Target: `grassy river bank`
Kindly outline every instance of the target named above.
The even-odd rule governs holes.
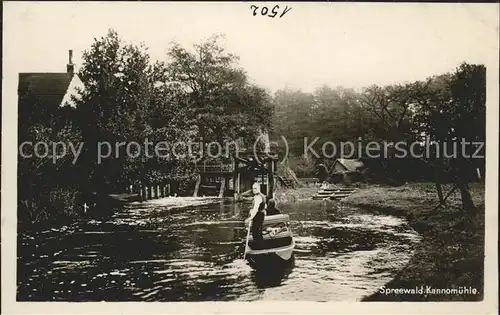
[[[484,184],[475,183],[470,185],[470,191],[477,209],[476,215],[470,217],[462,211],[460,195],[458,191],[449,197],[446,206],[433,210],[438,203],[438,199],[434,183],[411,183],[397,187],[389,187],[369,186],[363,187],[355,193],[344,199],[342,203],[367,209],[371,211],[405,217],[411,227],[422,236],[422,240],[408,264],[396,276],[393,280],[386,284],[384,292],[379,291],[363,299],[367,301],[472,301],[483,300],[484,250]],[[318,187],[304,187],[294,191],[290,190],[277,193],[276,198],[281,201],[291,201],[310,197],[317,191]],[[451,289],[457,288],[477,289],[477,294],[452,294],[444,292],[426,292],[427,287],[437,289]],[[409,289],[423,287],[424,293],[396,293],[392,289]],[[451,185],[443,189],[445,193],[451,189]]]

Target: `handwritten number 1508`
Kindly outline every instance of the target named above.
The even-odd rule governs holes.
[[[269,10],[268,7],[264,6],[260,9],[260,12],[258,11],[259,7],[255,5],[251,5],[250,8],[253,9],[253,16],[255,16],[259,13],[264,16],[268,16],[272,18],[276,17],[279,12],[279,5],[275,5],[272,9],[273,10]],[[289,7],[287,5],[280,15],[279,18],[281,18],[288,12],[293,8]]]

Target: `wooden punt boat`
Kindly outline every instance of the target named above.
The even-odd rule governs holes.
[[[252,268],[257,269],[261,266],[267,266],[285,264],[292,259],[295,243],[289,224],[289,214],[278,214],[265,217],[263,225],[263,242],[259,243],[255,242],[250,234],[247,248],[246,249],[246,259]],[[248,219],[246,222],[248,227]]]

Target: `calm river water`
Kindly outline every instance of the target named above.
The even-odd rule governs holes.
[[[242,221],[248,212],[249,205],[223,202],[173,209],[160,205],[131,204],[124,210],[107,219],[76,222],[72,225],[20,235],[18,250],[17,299],[21,301],[126,301],[241,301],[264,300],[338,301],[357,300],[372,293],[387,282],[406,264],[419,237],[402,219],[391,216],[371,214],[359,209],[344,207],[332,202],[305,201],[280,206],[282,212],[289,214],[296,243],[294,259],[286,269],[255,272],[242,259],[246,232]]]

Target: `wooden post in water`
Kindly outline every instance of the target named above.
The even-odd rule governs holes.
[[[145,185],[141,184],[140,187],[141,202],[142,201],[143,201],[147,200],[146,189]]]
[[[196,197],[198,196],[199,189],[201,182],[201,174],[199,174],[197,178],[197,179],[195,187],[193,196]]]
[[[219,194],[219,198],[222,198],[224,195],[225,186],[226,182],[224,178],[221,182],[221,184]]]
[[[241,177],[240,172],[237,172],[237,174],[235,184],[235,199],[239,199],[240,197],[240,181]]]
[[[266,182],[267,188],[267,196],[268,200],[273,198],[274,192],[274,162],[272,159],[268,162],[267,179],[267,184]]]
[[[149,185],[148,188],[148,195],[149,199],[152,199],[152,186]]]

